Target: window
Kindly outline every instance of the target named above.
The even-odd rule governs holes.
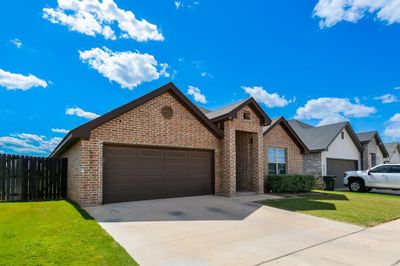
[[[382,165],[384,166],[379,166],[372,169],[371,170],[372,173],[388,173],[390,169],[390,167],[386,165]]]
[[[400,173],[400,165],[392,165],[391,168],[391,173]]]
[[[268,174],[286,174],[286,149],[284,148],[277,148],[270,147],[268,150],[267,159],[268,157]]]
[[[373,167],[377,165],[377,161],[376,154],[374,153],[372,153],[370,154],[371,158],[371,167]]]
[[[341,132],[341,139],[344,139],[344,132]]]
[[[246,120],[250,120],[251,119],[251,115],[250,112],[246,111],[244,111],[243,115],[243,119]]]

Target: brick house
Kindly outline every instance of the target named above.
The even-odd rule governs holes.
[[[335,187],[340,188],[344,187],[343,182],[344,171],[356,170],[361,169],[362,156],[363,148],[356,134],[353,130],[349,122],[344,122],[320,126],[313,126],[294,119],[288,121],[289,124],[306,145],[310,152],[304,155],[303,167],[306,174],[316,175],[318,187],[322,185],[322,176],[329,175],[333,175],[337,177]]]
[[[265,175],[272,174],[301,174],[304,172],[303,167],[303,154],[308,154],[309,150],[303,142],[287,122],[283,116],[272,120],[271,125],[264,127],[264,149],[266,152],[266,168]]]
[[[271,124],[271,120],[253,98],[241,101],[213,112],[196,106],[172,83],[169,83],[133,101],[70,131],[55,149],[50,156],[68,158],[68,198],[84,206],[147,199],[213,194],[232,195],[238,192],[247,191],[262,193],[264,188],[265,157],[266,153],[265,138],[272,144],[272,132],[265,134],[265,127]],[[288,146],[290,158],[295,149],[290,143],[284,145],[277,143],[281,146]],[[292,164],[299,159],[289,160],[290,170],[301,171]],[[275,126],[277,134],[284,136],[288,131],[280,131],[280,126]]]
[[[379,164],[383,164],[385,160],[389,155],[388,152],[377,131],[373,131],[369,132],[365,132],[357,133],[358,138],[363,147],[362,158],[362,162],[361,169],[366,170],[370,168]]]

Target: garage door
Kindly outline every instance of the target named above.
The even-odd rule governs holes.
[[[172,149],[166,149],[139,147],[117,146],[111,146],[105,145],[104,150],[103,175],[103,203],[109,203],[184,196],[193,196],[211,194],[213,193],[213,170],[212,172],[213,157],[212,152],[208,151]]]
[[[344,172],[348,171],[357,170],[358,170],[358,161],[352,160],[329,159],[327,159],[327,160],[327,174],[330,175],[335,175],[336,177],[335,188],[343,188],[344,186],[343,182]]]

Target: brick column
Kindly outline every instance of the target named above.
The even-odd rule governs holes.
[[[254,134],[253,139],[253,174],[254,182],[253,180],[254,187],[254,191],[259,193],[263,193],[264,191],[264,171],[265,157],[264,153],[263,136],[262,130],[261,130],[256,134]]]
[[[236,191],[236,134],[235,129],[232,124],[232,121],[226,121],[224,125],[223,153],[223,173],[222,188],[222,192],[227,195],[233,195]]]

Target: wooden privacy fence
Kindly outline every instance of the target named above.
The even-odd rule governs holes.
[[[67,178],[67,159],[61,158],[52,158],[27,156],[0,154],[0,201],[23,201],[46,200],[51,200],[64,198],[66,196]]]

